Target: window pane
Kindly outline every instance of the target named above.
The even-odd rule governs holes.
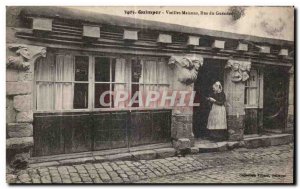
[[[143,96],[144,94],[147,98],[148,95],[151,95],[151,93],[149,92],[154,91],[158,91],[158,89],[157,85],[149,85],[145,84],[143,87]],[[157,106],[157,102],[159,101],[153,101],[155,102],[150,102],[149,105],[146,106],[149,108],[155,108]],[[144,105],[145,107],[146,105],[146,100]],[[141,91],[141,88],[140,89]]]
[[[145,61],[144,60],[143,69],[143,82],[146,83],[150,84],[150,83],[152,84],[157,83],[156,68],[156,62],[151,60],[152,61],[149,60]]]
[[[110,91],[110,84],[95,84],[95,108],[109,108],[111,106],[111,102],[112,96],[108,93],[104,94],[103,93],[107,91],[107,92]],[[101,104],[100,102],[100,98],[102,94],[103,94],[103,97],[104,104]],[[109,105],[106,105],[107,104]]]
[[[89,58],[86,56],[76,56],[75,59],[75,81],[88,81],[88,72]]]
[[[126,60],[121,58],[119,59],[113,59],[112,62],[112,81],[118,83],[129,83],[130,80],[132,76],[131,75],[131,68],[129,63],[126,63]],[[133,81],[134,83],[134,80]]]
[[[157,73],[157,79],[158,83],[163,84],[168,84],[169,82],[168,83],[168,78],[170,75],[168,73],[168,68],[169,70],[167,62],[165,62],[159,61],[161,62],[157,62],[157,68],[158,66]]]
[[[88,108],[88,84],[86,83],[75,83],[74,88],[74,109],[83,109]]]
[[[54,64],[55,62],[55,55],[51,54],[50,54],[46,56],[48,57],[42,58],[40,58],[36,61],[35,66],[35,77],[37,81],[53,81],[53,74],[55,66]]]
[[[137,94],[140,89],[139,84],[132,84],[131,92],[131,96],[130,100],[135,94],[136,92]],[[139,107],[139,103],[137,102],[135,103],[134,104],[133,102],[132,107]],[[139,96],[136,96],[138,97],[133,100],[138,101],[139,101]]]
[[[249,76],[250,76],[246,83],[245,94],[245,104],[252,106],[257,106],[258,104],[258,77],[257,70],[253,69],[250,72]]]
[[[57,55],[56,58],[56,62],[55,79],[57,81],[72,81],[73,79],[73,57],[70,55]]]
[[[37,110],[53,110],[54,93],[53,90],[53,83],[39,82],[38,82],[36,86],[36,104]]]
[[[132,82],[139,82],[141,80],[142,72],[142,65],[140,60],[137,60],[133,59],[132,61],[131,59],[132,69],[132,73],[131,71],[132,78]]]
[[[249,86],[256,87],[257,87],[257,82],[258,78],[257,71],[255,70],[251,70],[249,80],[248,78],[249,84]]]
[[[55,109],[58,110],[69,110],[73,108],[73,90],[72,83],[56,83],[55,86]]]
[[[109,82],[110,80],[110,59],[106,57],[96,57],[95,60],[95,81]]]
[[[257,105],[257,88],[249,88],[248,91],[248,104],[251,105]]]
[[[128,91],[128,84],[112,84],[112,90],[114,93],[114,95],[112,101],[112,106],[116,108],[125,108],[129,102],[131,98],[130,97],[130,91]],[[120,99],[115,101],[113,100],[117,98],[118,96]]]

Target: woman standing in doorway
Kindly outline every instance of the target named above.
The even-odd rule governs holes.
[[[221,82],[217,81],[213,84],[212,89],[213,87],[213,93],[207,98],[212,104],[211,110],[209,114],[207,126],[208,131],[209,129],[210,137],[214,140],[220,141],[222,140],[226,140],[227,138],[227,123],[225,105],[226,97],[224,91],[223,93]]]

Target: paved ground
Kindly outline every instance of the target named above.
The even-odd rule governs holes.
[[[292,166],[292,162],[290,165],[286,162],[277,162],[275,163],[266,164],[252,163],[239,163],[235,165],[231,165],[219,166],[215,168],[197,171],[181,174],[167,176],[150,179],[144,180],[138,182],[145,183],[293,183]]]
[[[137,182],[140,183],[293,183],[293,145],[283,145],[281,146],[253,149],[246,149],[242,148],[226,152],[210,153],[191,155],[184,157],[175,157],[163,159],[132,161],[123,161],[109,162],[90,164],[92,163],[70,166],[57,166],[34,168],[29,168],[14,174],[7,174],[7,182],[12,183],[125,183]]]

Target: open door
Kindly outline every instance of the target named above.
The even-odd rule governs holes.
[[[213,83],[217,80],[220,81],[222,85],[224,85],[223,80],[224,82],[224,66],[226,62],[222,60],[212,59],[204,59],[204,63],[202,67],[200,68],[196,82],[194,84],[194,91],[196,91],[196,95],[195,100],[198,103],[200,103],[200,106],[196,107],[194,107],[193,112],[193,130],[195,138],[206,138],[208,135],[206,125],[207,127],[208,114],[209,116],[210,109],[210,105],[206,99],[207,95],[212,91],[212,87]]]

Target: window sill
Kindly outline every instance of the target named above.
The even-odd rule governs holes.
[[[121,111],[140,111],[163,110],[171,110],[174,108],[157,107],[159,108],[145,108],[138,107],[134,108],[122,108],[124,109],[116,108],[110,108],[92,109],[85,109],[67,110],[56,110],[38,111],[34,111],[34,113],[40,114],[44,113],[48,113],[52,114],[53,113],[57,114],[62,113],[80,113],[96,112],[100,112]]]
[[[245,109],[259,109],[259,107],[257,106],[245,106]]]

